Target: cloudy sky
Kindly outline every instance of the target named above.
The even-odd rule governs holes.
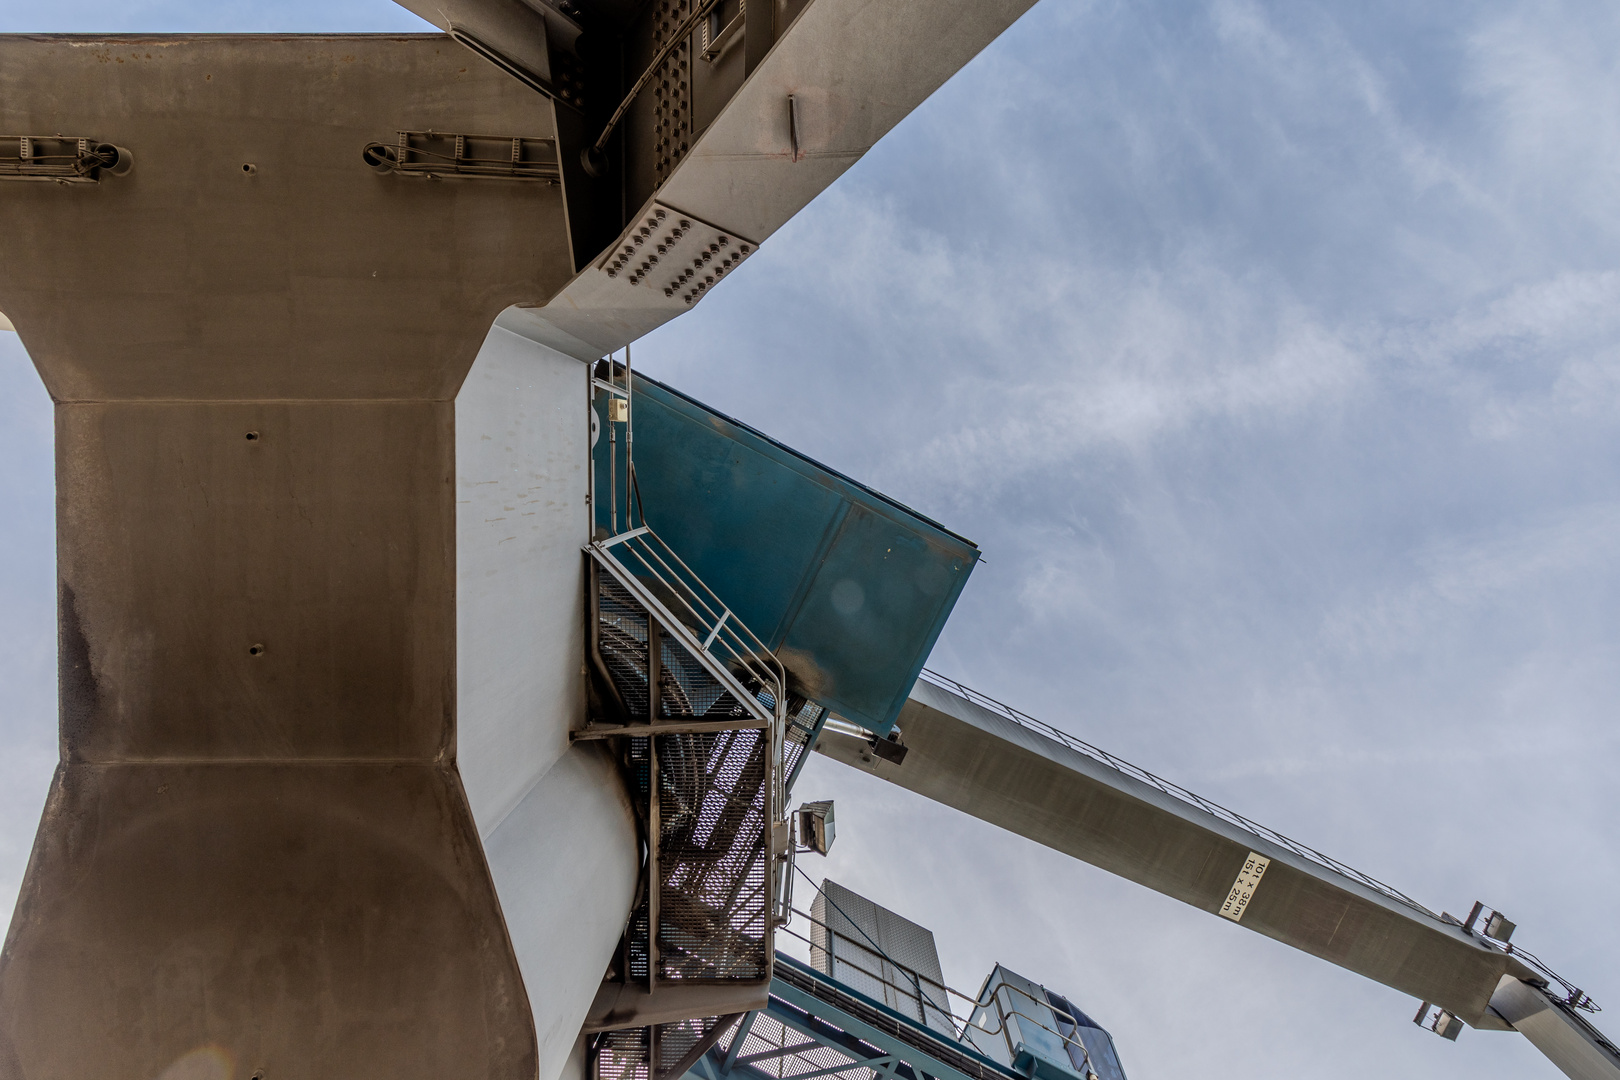
[[[637,364],[976,539],[985,552],[931,665],[1387,880],[1432,907],[1463,913],[1478,898],[1514,917],[1520,941],[1612,1007],[1620,1008],[1620,787],[1620,201],[1620,8],[1597,2],[1045,0],[687,316],[642,343]],[[1131,1078],[1556,1077],[1518,1036],[1467,1031],[1455,1045],[1413,1027],[1410,999],[818,758],[798,795],[838,799],[839,842],[822,871],[935,929],[949,981],[971,991],[996,960],[1067,994],[1113,1030]],[[13,903],[55,755],[50,405],[14,335],[0,335],[0,910]],[[0,30],[388,30],[422,25],[385,0],[332,3],[0,3]]]

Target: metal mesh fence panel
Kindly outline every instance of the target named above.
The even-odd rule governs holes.
[[[648,712],[648,653],[649,621],[647,613],[632,597],[627,589],[608,575],[600,574],[598,585],[598,646],[604,664],[628,712],[633,716],[644,717]]]
[[[765,979],[769,970],[768,944],[767,785],[769,777],[769,739],[764,731],[734,730],[710,734],[658,736],[660,813],[659,974],[661,978],[706,981]]]

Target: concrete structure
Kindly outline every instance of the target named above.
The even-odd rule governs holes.
[[[0,40],[0,123],[6,130],[107,131],[138,150],[134,172],[93,185],[9,184],[0,197],[0,221],[20,253],[0,263],[0,298],[56,402],[63,749],[0,968],[0,1076],[156,1075],[188,1054],[212,1047],[247,1072],[288,1075],[317,1062],[334,1074],[534,1076],[539,1063],[530,1007],[456,762],[455,395],[500,309],[558,287],[570,273],[557,189],[413,183],[356,168],[359,146],[400,126],[551,134],[550,106],[435,36],[395,38]]]
[[[56,405],[62,754],[0,962],[0,1077],[556,1077],[584,1072],[583,1033],[717,1016],[744,999],[720,977],[658,985],[658,918],[649,916],[646,987],[613,968],[647,889],[659,793],[656,765],[629,791],[611,752],[583,741],[591,697],[584,643],[591,362],[686,310],[1033,2],[1022,0],[589,0],[415,0],[449,35],[0,37],[0,133],[17,158],[0,162],[0,309],[27,346]],[[1620,1056],[1572,1011],[1530,984],[1536,972],[1387,888],[925,682],[901,711],[904,748],[848,736],[823,741],[831,755],[1437,1004],[1475,1026],[1518,1027],[1572,1076],[1615,1077]],[[785,859],[784,807],[739,846]],[[661,1040],[675,1060],[716,1034],[713,1024]],[[980,1076],[973,1061],[932,1058],[937,1075]],[[670,1062],[621,1056],[626,1080]],[[746,999],[767,998],[769,951]],[[810,975],[782,1001],[810,1008]],[[713,913],[694,901],[681,931]]]
[[[632,809],[605,753],[567,741],[584,720],[581,560],[588,436],[583,365],[686,309],[727,269],[698,249],[727,231],[753,249],[1033,2],[787,0],[727,14],[740,45],[711,42],[697,20],[721,8],[678,0],[676,15],[607,0],[535,6],[468,0],[446,35],[0,37],[0,132],[20,132],[18,175],[58,170],[57,182],[0,186],[0,310],[20,334],[56,404],[63,751],[0,963],[0,1077],[166,1075],[553,1077],[583,1067],[578,1036],[631,906],[640,857]],[[657,210],[696,219],[681,240],[699,271],[684,299],[628,281],[611,262]],[[692,73],[674,96],[642,89],[626,62]],[[469,50],[479,33],[541,71],[493,65]],[[66,158],[29,157],[59,141]]]
[[[1218,914],[1251,851],[1271,860],[1239,924],[1426,1000],[1438,1003],[1474,1026],[1505,1026],[1487,1013],[1491,996],[1503,974],[1532,975],[1526,967],[1447,924],[1192,805],[927,680],[918,683],[899,720],[907,753],[898,765],[869,754],[856,740],[829,734],[818,745],[822,751],[910,789],[1205,910]]]
[[[1613,1080],[1620,1072],[1620,1054],[1609,1040],[1566,1003],[1553,996],[1544,989],[1510,976],[1504,976],[1491,1000],[1491,1008],[1523,1035],[1571,1080]]]

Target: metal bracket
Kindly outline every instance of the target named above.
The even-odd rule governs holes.
[[[700,58],[706,62],[713,64],[726,52],[732,44],[741,39],[746,22],[747,0],[740,0],[738,13],[723,28],[719,28],[711,35],[711,26],[716,20],[716,13],[712,11],[702,26]]]
[[[443,178],[479,178],[532,181],[557,184],[561,176],[555,139],[427,131],[400,131],[395,144],[376,142],[367,145],[362,152],[363,160],[377,172]]]
[[[133,156],[127,149],[84,137],[67,137],[58,133],[50,136],[0,135],[0,179],[73,183],[97,183],[103,175],[124,176],[132,169]],[[16,154],[7,153],[15,143]]]
[[[1462,1020],[1448,1011],[1432,1005],[1428,1002],[1422,1002],[1419,1010],[1413,1020],[1416,1025],[1433,1032],[1450,1041],[1456,1041],[1464,1025]],[[1427,1018],[1431,1008],[1434,1009],[1433,1019]]]

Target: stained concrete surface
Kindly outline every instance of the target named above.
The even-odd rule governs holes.
[[[56,402],[63,754],[0,962],[0,1078],[152,1077],[213,1055],[243,1076],[536,1077],[539,1057],[528,998],[456,763],[454,396],[497,314],[512,302],[542,302],[570,273],[560,190],[543,184],[428,181],[372,173],[360,150],[405,128],[547,137],[554,129],[550,105],[438,35],[406,36],[0,37],[0,131],[82,134],[130,148],[135,170],[93,185],[9,184],[0,192],[0,298]]]

